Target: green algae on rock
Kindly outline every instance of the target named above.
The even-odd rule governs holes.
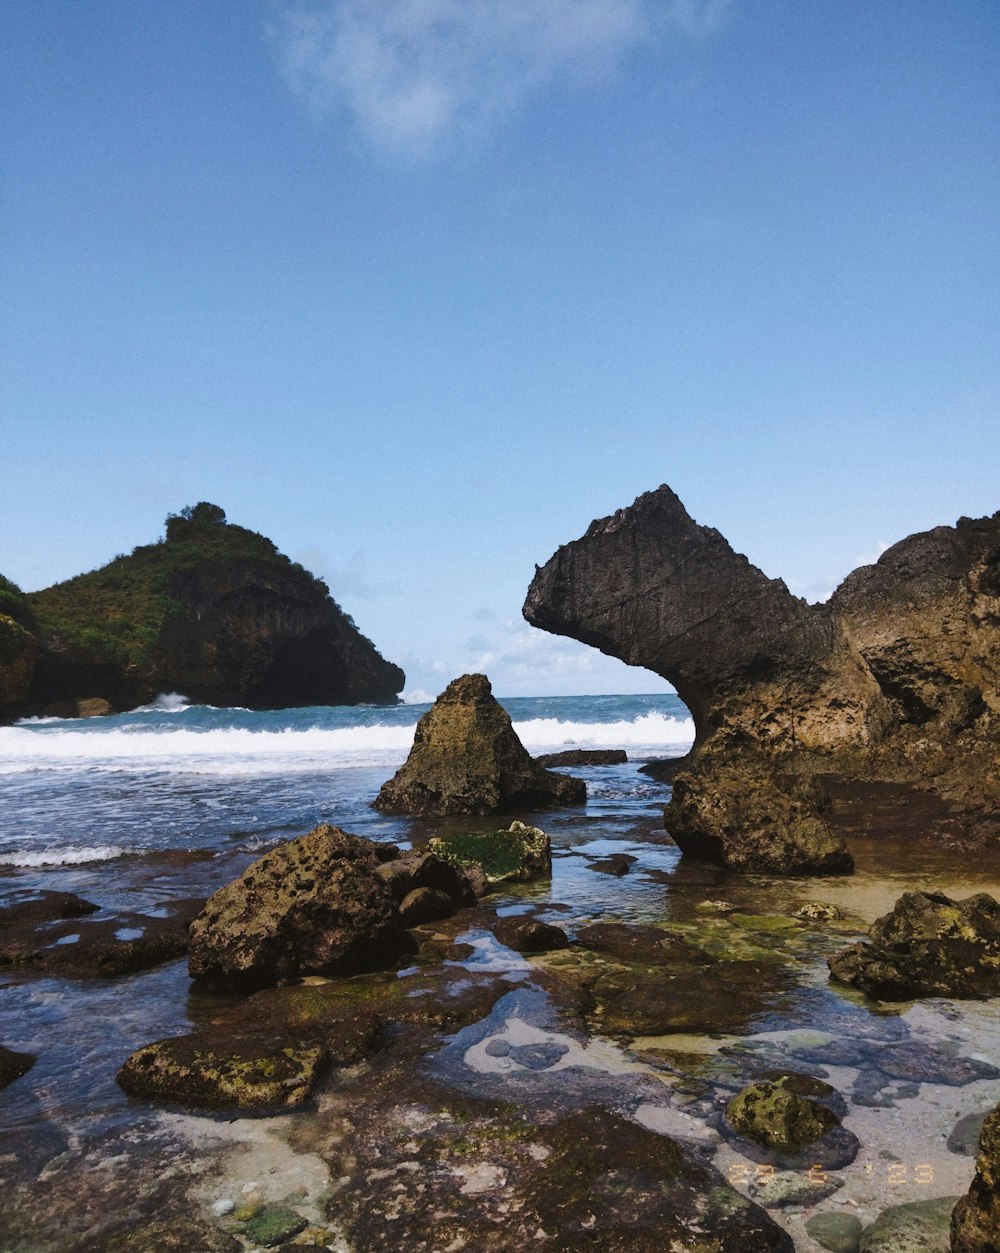
[[[214,894],[190,927],[189,972],[193,978],[249,989],[306,973],[350,973],[389,966],[411,945],[389,888],[376,871],[382,862],[398,856],[396,848],[348,834],[326,823],[307,834],[281,846],[251,865],[237,879]]]
[[[823,1211],[810,1217],[805,1224],[806,1233],[818,1244],[831,1253],[858,1253],[863,1225],[860,1219],[854,1214],[834,1211]]]
[[[979,1140],[975,1175],[968,1193],[959,1200],[953,1211],[950,1228],[952,1253],[994,1253],[1000,1245],[1000,1104],[985,1118]]]
[[[435,856],[463,868],[478,867],[484,872],[487,888],[506,882],[523,882],[549,877],[552,871],[550,839],[544,831],[515,820],[508,828],[490,832],[458,834],[431,838],[427,847]]]
[[[794,1153],[813,1144],[840,1122],[831,1110],[808,1097],[796,1094],[782,1079],[775,1081],[761,1081],[750,1085],[728,1103],[726,1111],[730,1123],[736,1131],[751,1138],[766,1148],[785,1153]]]
[[[985,892],[957,902],[942,894],[918,891],[903,893],[892,910],[871,925],[868,942],[855,943],[829,959],[831,975],[836,981],[858,988],[881,1000],[903,1000],[918,996],[980,997],[1000,994],[1000,904]]]
[[[307,1100],[327,1061],[326,1049],[316,1045],[295,1045],[251,1035],[243,1038],[227,1031],[220,1036],[216,1033],[200,1033],[163,1040],[142,1047],[129,1057],[117,1075],[117,1082],[129,1095],[166,1103],[219,1110],[236,1109],[260,1113],[298,1107]]]
[[[521,744],[507,713],[493,696],[489,680],[479,673],[455,678],[417,724],[413,745],[406,762],[382,787],[373,805],[386,813],[434,816],[453,814],[481,815],[585,803],[586,787],[582,780],[549,771],[537,765]]]
[[[956,1201],[956,1197],[938,1197],[890,1207],[882,1211],[874,1221],[863,1229],[859,1243],[859,1253],[947,1253],[956,1247],[950,1243],[950,1225],[952,1212]],[[988,1246],[983,1246],[980,1253],[987,1253]]]

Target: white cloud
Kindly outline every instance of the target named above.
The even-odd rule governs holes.
[[[724,22],[735,0],[570,0],[311,0],[281,0],[278,36],[282,67],[294,91],[320,115],[339,107],[347,110],[361,134],[381,149],[410,156],[431,155],[450,139],[487,132],[541,89],[558,82],[588,83],[612,73],[628,53],[656,36],[667,23],[696,38],[711,34]]]

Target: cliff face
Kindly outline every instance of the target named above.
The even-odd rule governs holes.
[[[34,632],[35,622],[25,597],[13,583],[0,576],[0,706],[26,700],[34,676],[37,648]]]
[[[884,553],[876,565],[854,571],[826,605],[809,605],[751,565],[716,531],[695,524],[670,488],[662,487],[609,518],[594,522],[582,538],[561,548],[535,575],[523,611],[531,624],[587,642],[627,662],[647,667],[671,681],[693,713],[697,734],[689,778],[682,780],[667,824],[682,846],[738,864],[739,828],[751,826],[758,836],[768,820],[719,803],[719,794],[741,795],[771,791],[771,826],[787,830],[789,806],[799,809],[802,782],[820,775],[887,780],[935,790],[977,821],[1000,812],[997,752],[1000,723],[1000,514],[911,537]],[[707,791],[711,774],[725,781],[709,807]],[[775,869],[764,857],[755,868]]]
[[[101,695],[117,708],[133,707],[164,691],[180,691],[196,702],[264,708],[311,704],[394,702],[406,679],[401,669],[384,660],[331,597],[325,584],[279,553],[269,539],[225,522],[221,509],[205,516],[200,506],[168,521],[167,539],[138,549],[102,568],[24,598],[33,618],[34,666],[27,686],[0,688],[0,706],[11,716]]]

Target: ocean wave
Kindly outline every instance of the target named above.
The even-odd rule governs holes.
[[[258,774],[318,771],[359,767],[393,767],[401,763],[412,745],[415,723],[267,730],[238,727],[209,728],[163,727],[154,730],[136,726],[97,728],[92,722],[84,729],[19,726],[0,728],[0,775],[22,774],[42,770],[75,769],[207,774]],[[537,717],[513,725],[530,752],[554,751],[571,747],[620,748],[652,755],[678,752],[693,742],[694,730],[690,718],[678,719],[653,710],[626,721],[579,722]]]
[[[112,860],[131,855],[134,850],[121,846],[110,845],[102,846],[75,848],[52,848],[14,854],[0,854],[0,866],[27,868],[36,868],[69,865],[81,865]]]

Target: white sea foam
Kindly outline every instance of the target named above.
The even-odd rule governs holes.
[[[161,693],[149,704],[138,707],[134,712],[139,713],[179,713],[190,707],[188,697],[176,692],[171,693]]]
[[[119,846],[103,846],[72,848],[52,848],[30,852],[0,855],[0,865],[11,867],[46,867],[66,865],[80,865],[111,860],[128,855],[132,850]]]
[[[23,725],[0,728],[0,775],[21,774],[37,770],[140,771],[204,774],[257,774],[296,773],[356,767],[393,767],[401,763],[412,745],[415,724],[267,729],[240,727],[146,729],[140,724],[99,727],[92,722],[83,730],[69,724],[46,728]],[[575,722],[543,717],[515,723],[515,729],[530,752],[542,752],[574,747],[624,748],[632,754],[677,754],[693,742],[694,732],[690,719],[676,719],[654,710],[629,720],[610,722]]]

